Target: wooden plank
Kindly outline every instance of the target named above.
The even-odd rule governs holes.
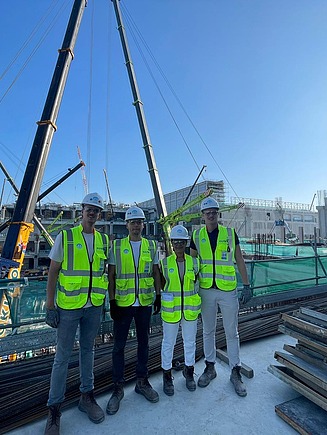
[[[321,320],[307,315],[302,313],[296,312],[295,315],[297,318],[301,318],[301,319],[316,325],[319,326],[324,327],[322,328],[327,328],[327,322],[325,322]]]
[[[327,357],[327,346],[323,343],[313,339],[309,339],[308,337],[301,333],[288,328],[281,324],[281,325],[278,326],[278,330],[283,333],[297,339],[302,341],[304,343],[317,351],[326,357]]]
[[[314,391],[318,392],[319,394],[327,399],[327,391],[324,389],[319,387],[318,385],[314,384],[307,379],[303,377],[298,373],[297,372],[293,372],[293,377],[301,382],[306,385]]]
[[[315,318],[321,320],[327,324],[327,315],[323,313],[317,312],[319,311],[312,310],[308,308],[304,307],[300,307],[300,312],[304,314]]]
[[[298,373],[305,378],[327,391],[327,372],[324,370],[314,366],[301,359],[301,358],[278,351],[276,351],[274,356],[277,361],[292,369],[294,371]]]
[[[296,343],[296,348],[300,350],[299,351],[306,353],[308,355],[309,355],[317,360],[319,360],[325,363],[327,363],[327,358],[320,354],[320,353],[313,349],[309,346],[306,345],[300,341],[298,341],[297,345]]]
[[[242,362],[241,363],[241,372],[244,376],[248,378],[252,378],[254,377],[254,373],[253,369],[248,366]],[[227,364],[229,364],[229,359],[227,353],[221,349],[217,349],[216,352],[217,357],[221,360]]]
[[[298,392],[319,406],[327,412],[327,402],[325,398],[321,396],[317,393],[312,391],[313,390],[298,380],[293,378],[292,370],[291,370],[286,367],[269,365],[267,370],[281,380]]]
[[[283,313],[282,318],[286,327],[294,327],[304,334],[310,334],[310,336],[322,341],[322,342],[327,344],[327,329],[324,328],[290,315]]]
[[[293,346],[285,344],[283,347],[284,350],[302,359],[310,364],[314,365],[317,367],[327,371],[327,365],[321,358],[317,358],[307,353],[303,350],[296,346]]]
[[[300,397],[280,404],[275,407],[275,411],[279,417],[280,417],[301,434],[310,435],[319,435],[326,434],[327,430],[327,412],[323,410],[305,397]]]

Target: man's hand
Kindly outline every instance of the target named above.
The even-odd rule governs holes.
[[[60,318],[59,315],[59,311],[55,308],[50,308],[52,309],[47,308],[46,311],[46,315],[45,322],[50,326],[53,328],[57,328],[59,323]]]
[[[161,307],[161,295],[156,295],[156,297],[154,303],[154,311],[153,313],[154,315],[159,314]]]
[[[116,321],[120,319],[120,308],[117,304],[115,299],[111,299],[109,303],[110,303],[110,315],[112,319],[112,320]]]
[[[241,304],[246,304],[253,296],[253,291],[250,287],[250,285],[244,285],[242,290],[241,293],[240,300]]]

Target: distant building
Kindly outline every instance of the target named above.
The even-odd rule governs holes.
[[[219,202],[221,210],[225,208],[233,208],[228,211],[223,211],[220,215],[220,222],[224,225],[234,227],[240,237],[255,238],[259,235],[269,235],[276,239],[283,241],[288,238],[297,240],[301,242],[307,239],[313,239],[316,232],[317,237],[327,238],[327,195],[321,195],[320,202],[318,197],[318,212],[311,211],[311,207],[307,204],[284,202],[279,198],[273,201],[247,198],[232,198],[228,205],[225,201],[225,190],[223,181],[204,181],[195,185],[190,195],[191,185],[164,195],[168,214],[182,206],[187,198],[187,203],[197,198],[209,189],[213,191],[212,196]],[[69,206],[53,203],[37,205],[34,212],[53,239],[61,230],[77,225],[81,214],[81,204],[74,204]],[[113,204],[114,217],[111,212],[111,206],[105,204],[105,208],[95,227],[100,231],[108,234],[111,240],[124,237],[128,234],[125,221],[125,213],[129,205],[125,204]],[[27,246],[23,269],[41,268],[49,265],[49,259],[50,245],[42,233],[35,227]],[[146,220],[144,233],[145,237],[160,240],[162,236],[161,226],[157,224],[158,217],[155,200],[151,199],[138,204],[145,212]],[[184,212],[188,217],[182,215],[180,219],[190,231],[203,223],[200,211],[201,200]],[[0,225],[12,217],[14,209],[14,204],[2,206],[0,217]],[[7,229],[0,233],[0,250],[6,237]],[[237,208],[238,203],[244,204],[244,206]]]
[[[321,237],[324,239],[327,239],[327,191],[325,190],[321,190],[317,192],[318,196],[318,205],[317,205],[319,224]]]
[[[312,211],[309,204],[285,202],[280,197],[273,200],[267,200],[248,198],[231,198],[229,205],[225,201],[225,190],[223,181],[205,181],[197,184],[186,202],[191,201],[210,188],[214,191],[212,196],[219,202],[221,209],[235,206],[240,203],[245,205],[237,209],[237,208],[221,213],[220,222],[224,225],[234,227],[240,237],[251,238],[255,238],[259,235],[273,235],[274,238],[283,241],[287,238],[302,241],[306,239],[313,239],[315,233],[320,236],[318,220],[318,212]],[[164,195],[168,214],[182,206],[190,191],[192,186],[186,187]],[[152,208],[151,216],[156,220],[155,213],[156,210],[154,198],[138,204],[142,208]],[[189,222],[185,221],[185,225],[190,230],[203,223],[199,217]],[[200,202],[184,212],[192,214],[200,212]],[[325,223],[325,227],[327,230],[327,214],[326,212]],[[180,220],[183,221],[183,215]]]

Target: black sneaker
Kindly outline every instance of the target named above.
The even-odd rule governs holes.
[[[195,383],[193,375],[194,375],[194,366],[187,366],[185,365],[183,369],[183,376],[185,377],[186,381],[186,386],[189,391],[195,391],[196,389],[196,383]]]
[[[147,378],[137,378],[135,389],[135,393],[141,394],[149,401],[153,403],[155,403],[159,401],[159,396],[157,392],[153,389],[149,382]]]
[[[124,395],[123,383],[119,382],[114,384],[114,390],[110,399],[108,402],[106,409],[107,414],[112,415],[114,415],[119,410],[120,402],[123,399]]]
[[[203,388],[204,387],[208,386],[212,379],[213,380],[217,375],[214,365],[216,364],[213,362],[211,362],[205,361],[206,366],[203,373],[200,377],[198,381],[198,386]]]
[[[61,404],[57,404],[49,407],[49,408],[48,416],[46,426],[44,433],[44,435],[59,435],[60,431],[60,420],[61,414],[60,410]]]
[[[244,397],[247,395],[246,387],[245,386],[242,380],[241,373],[240,374],[241,368],[241,366],[235,366],[232,370],[230,377],[230,381],[233,383],[235,391],[239,396]]]
[[[163,390],[166,395],[170,396],[174,395],[174,391],[173,378],[171,373],[171,369],[169,370],[163,370]]]

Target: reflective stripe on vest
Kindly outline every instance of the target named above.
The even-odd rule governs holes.
[[[201,304],[201,299],[198,293],[199,285],[197,277],[199,270],[199,259],[191,257],[190,255],[185,254],[185,268],[183,282],[183,286],[180,279],[178,265],[176,259],[176,255],[173,254],[168,257],[161,260],[161,267],[162,273],[165,279],[165,286],[163,291],[161,294],[161,315],[164,322],[173,323],[179,322],[182,318],[183,315],[186,320],[196,320],[200,312]]]
[[[83,229],[82,225],[78,226],[62,232],[62,238],[64,257],[59,275],[59,286],[57,294],[57,303],[60,308],[67,309],[75,309],[83,307],[87,302],[89,293],[93,305],[98,306],[102,305],[108,288],[108,280],[105,271],[106,261],[108,257],[109,245],[109,240],[107,235],[94,231],[94,251],[91,263],[89,259],[86,243],[82,233]]]
[[[132,306],[136,299],[136,278],[138,278],[138,295],[139,301],[142,306],[146,306],[152,304],[154,299],[154,292],[153,263],[157,249],[156,242],[152,240],[148,240],[144,238],[141,239],[140,253],[139,258],[138,265],[134,265],[133,251],[129,237],[114,241],[113,251],[116,267],[116,284],[115,297],[118,306]]]
[[[215,282],[218,288],[225,291],[230,291],[235,289],[237,285],[234,260],[235,246],[235,233],[233,229],[219,225],[217,244],[215,253],[212,253],[210,241],[206,228],[206,227],[194,231],[193,238],[198,254],[201,260],[200,279],[200,286],[203,288],[211,288],[213,279],[213,262],[215,265]]]

